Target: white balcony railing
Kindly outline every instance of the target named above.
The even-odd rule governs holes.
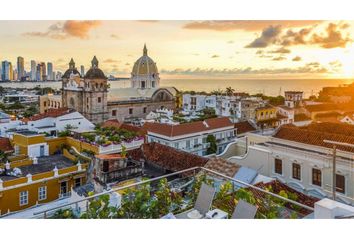
[[[144,142],[144,139],[139,139],[141,140],[136,140],[129,142],[124,142],[120,144],[111,144],[107,146],[99,146],[99,153],[101,154],[118,153],[122,151],[122,148],[123,144],[126,148],[126,150],[128,150],[140,147]]]
[[[69,192],[61,193],[59,195],[59,199],[61,199],[66,198],[71,196],[71,191],[67,191]]]

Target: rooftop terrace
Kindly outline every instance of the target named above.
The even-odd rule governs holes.
[[[255,218],[301,218],[312,216],[314,209],[314,204],[318,199],[304,195],[288,187],[277,181],[265,184],[261,183],[256,186],[247,183],[203,167],[195,167],[151,179],[146,179],[123,186],[113,188],[107,191],[90,196],[82,200],[35,213],[36,217],[74,218],[161,218],[167,214],[177,215],[193,207],[196,201],[202,182],[216,189],[216,193],[213,198],[210,210],[215,209],[226,214],[225,217],[230,217],[239,201],[243,200],[256,207],[257,211]],[[122,199],[121,204],[114,206],[108,206],[109,198],[107,194],[120,191],[122,194]],[[183,183],[177,188],[172,188],[171,183],[166,180],[174,176],[178,176]],[[174,179],[174,186],[178,185]]]

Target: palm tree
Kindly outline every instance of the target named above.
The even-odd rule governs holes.
[[[211,91],[211,94],[214,95],[222,95],[223,93],[223,91],[219,89],[217,90],[215,90]]]
[[[8,155],[10,155],[2,150],[0,150],[0,163],[6,163],[8,159]]]
[[[234,90],[231,86],[226,88],[226,93],[228,96],[232,96],[235,90],[235,88]]]

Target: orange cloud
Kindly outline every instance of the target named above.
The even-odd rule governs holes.
[[[327,26],[326,31],[326,33],[321,35],[315,34],[312,37],[312,42],[313,44],[317,44],[324,48],[335,48],[339,47],[341,48],[345,48],[347,44],[353,41],[349,36],[349,35],[345,36],[344,37],[340,29],[345,29],[349,27],[349,25],[345,23],[343,24],[339,24],[337,25],[333,23],[331,23]]]
[[[226,20],[211,20],[207,21],[195,21],[187,24],[182,27],[188,29],[203,30],[226,31],[240,30],[249,31],[256,31],[261,30],[271,25],[279,25],[284,28],[298,27],[302,27],[319,23],[323,22],[319,20],[236,20],[232,21]]]
[[[343,31],[350,26],[348,23],[329,23],[324,33],[315,33],[315,27],[304,28],[297,31],[290,29],[284,32],[282,27],[280,25],[276,26],[271,26],[264,28],[259,37],[254,40],[249,44],[244,47],[248,48],[265,48],[269,46],[276,45],[285,47],[297,45],[317,45],[323,48],[344,48],[348,43],[353,42],[348,32],[345,37]]]
[[[23,34],[24,36],[39,37],[48,37],[53,39],[62,40],[66,39],[70,37],[74,37],[82,39],[88,39],[89,37],[89,32],[93,29],[99,26],[102,23],[99,21],[93,21],[89,20],[83,21],[69,20],[62,23],[57,23],[50,26],[46,32],[27,32]]]

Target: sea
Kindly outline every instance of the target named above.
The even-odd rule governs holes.
[[[284,95],[284,91],[304,91],[304,97],[318,94],[323,87],[328,87],[341,86],[347,84],[353,83],[354,79],[260,79],[219,79],[204,79],[172,78],[170,79],[160,79],[160,87],[175,87],[179,90],[185,91],[189,90],[210,92],[218,89],[223,90],[227,87],[232,87],[237,92],[246,92],[252,94],[261,93],[270,96]],[[55,89],[61,89],[61,82],[51,82],[8,82],[0,83],[0,86],[18,88],[31,88],[36,86],[45,87],[51,87]],[[120,80],[118,81],[110,81],[110,91],[113,96],[116,88],[127,88],[131,86],[129,80]]]

